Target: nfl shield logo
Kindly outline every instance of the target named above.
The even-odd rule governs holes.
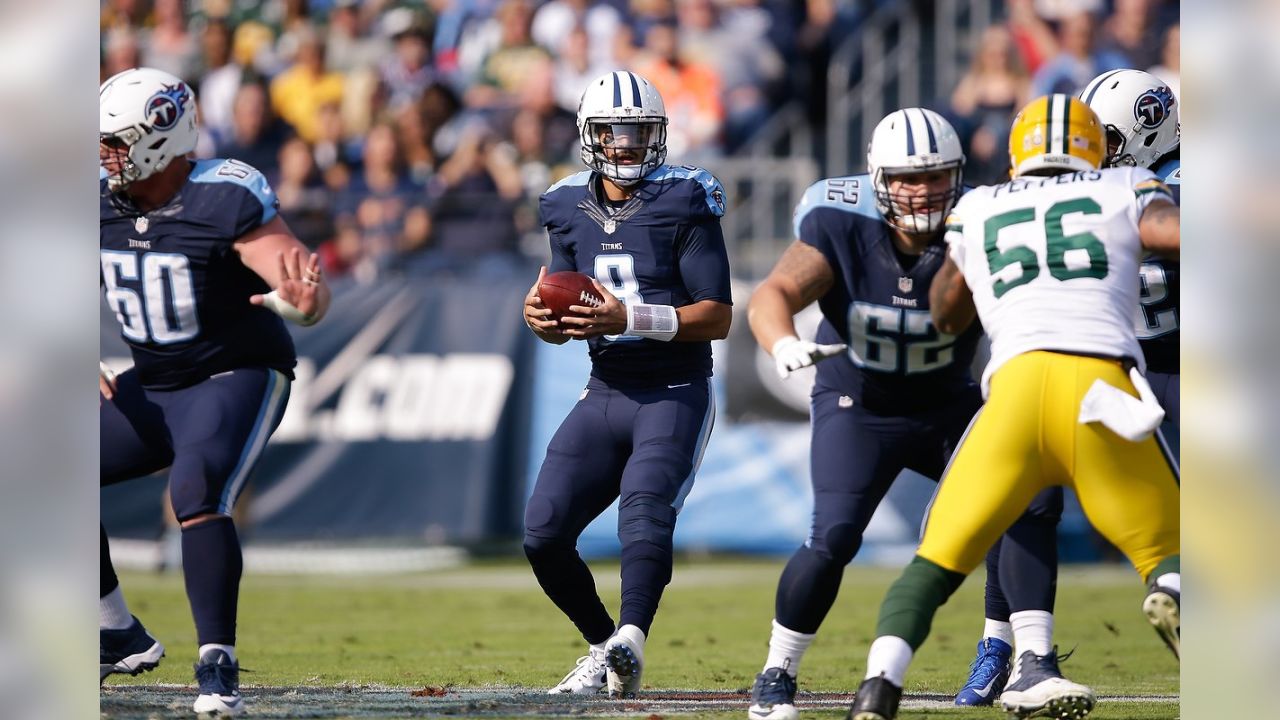
[[[911,292],[913,285],[913,278],[906,276],[901,276],[898,280],[898,288],[901,292],[906,293]]]
[[[149,226],[149,220],[145,217],[139,217],[135,219],[135,228],[138,233],[145,233]]]
[[[609,219],[604,223],[603,228],[607,234],[613,234],[617,227],[617,223],[613,219]]]

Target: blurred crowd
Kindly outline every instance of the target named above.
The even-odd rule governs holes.
[[[537,220],[537,198],[550,183],[580,168],[575,117],[579,96],[590,78],[618,67],[641,73],[659,88],[670,116],[669,157],[680,163],[706,164],[743,150],[774,111],[793,99],[802,102],[815,126],[825,119],[826,68],[831,54],[866,18],[894,0],[417,0],[104,0],[101,10],[101,78],[140,64],[164,69],[186,79],[198,92],[201,128],[200,157],[235,157],[262,170],[278,193],[282,214],[301,239],[320,253],[327,271],[366,283],[388,272],[487,276],[525,268],[525,255],[542,256],[546,244]],[[1006,170],[1004,146],[1013,111],[1036,93],[1077,90],[1096,73],[1115,66],[1149,69],[1178,87],[1177,3],[1166,0],[1007,0],[1003,21],[982,34],[971,66],[950,98],[939,99],[965,138],[971,182],[992,180]]]
[[[987,28],[979,38],[971,63],[948,98],[938,102],[964,139],[967,158],[966,181],[971,184],[984,184],[1006,180],[1009,167],[1007,155],[1008,134],[1013,116],[1030,99],[1059,91],[1077,95],[1093,77],[1111,69],[1130,68],[1148,71],[1168,83],[1180,101],[1179,74],[1179,3],[1161,0],[1006,0],[1004,20]]]

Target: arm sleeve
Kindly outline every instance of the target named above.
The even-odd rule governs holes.
[[[837,254],[832,235],[832,230],[829,226],[836,211],[818,208],[808,212],[797,222],[797,240],[814,248],[822,254],[831,268],[841,268],[841,261]]]
[[[551,259],[548,268],[548,273],[564,271],[577,271],[577,266],[575,257],[571,249],[564,244],[564,239],[559,233],[549,232]]]
[[[679,256],[679,268],[682,280],[693,302],[708,300],[732,304],[729,263],[723,234],[719,223],[716,219],[693,224],[687,231]]]
[[[279,201],[266,179],[259,171],[245,164],[228,162],[217,173],[231,178],[238,189],[236,193],[239,198],[239,203],[231,206],[236,207],[233,234],[236,239],[265,224],[278,215]]]

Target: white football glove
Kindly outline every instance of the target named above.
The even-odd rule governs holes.
[[[812,365],[819,361],[841,354],[847,350],[847,344],[833,344],[821,345],[792,336],[787,336],[778,340],[772,348],[771,353],[775,360],[777,372],[781,379],[786,379],[792,372]]]

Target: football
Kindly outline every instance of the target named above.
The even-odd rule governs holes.
[[[603,299],[595,289],[591,278],[585,274],[573,271],[561,271],[544,276],[538,292],[544,306],[553,311],[552,319],[559,320],[563,317],[577,315],[569,310],[571,305],[588,306],[597,306],[603,304]]]

